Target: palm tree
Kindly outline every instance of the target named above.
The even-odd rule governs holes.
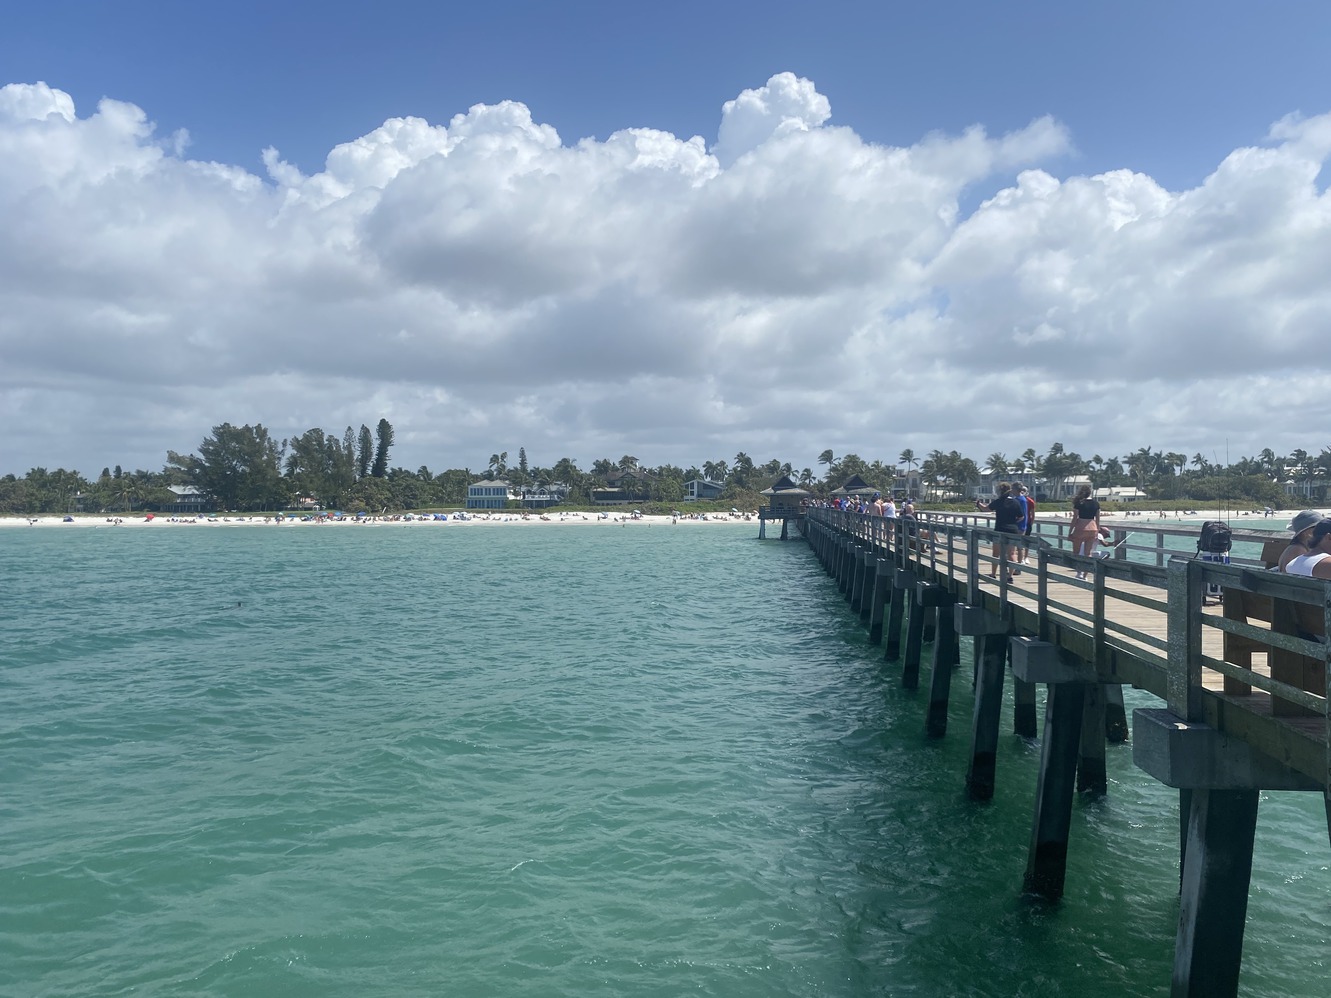
[[[835,457],[832,449],[826,449],[818,456],[818,463],[825,465],[831,465],[835,463]]]
[[[987,464],[991,475],[995,477],[1002,477],[1007,475],[1009,471],[1009,465],[1005,455],[1000,452],[993,452],[987,459]]]

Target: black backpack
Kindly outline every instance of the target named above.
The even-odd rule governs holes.
[[[1198,553],[1228,553],[1232,546],[1231,528],[1222,521],[1205,521],[1202,525],[1198,541],[1197,549]]]

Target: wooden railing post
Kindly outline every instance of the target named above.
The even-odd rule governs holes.
[[[1168,650],[1167,701],[1170,711],[1185,721],[1203,721],[1201,670],[1201,646],[1202,564],[1192,559],[1175,559],[1168,564],[1167,588],[1168,596],[1167,646]]]

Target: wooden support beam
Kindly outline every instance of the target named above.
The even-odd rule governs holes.
[[[1108,684],[1103,686],[1105,706],[1104,724],[1105,736],[1110,743],[1120,744],[1129,741],[1129,728],[1121,685]]]
[[[1038,729],[1037,700],[1037,688],[1035,683],[1020,679],[1014,678],[1014,699],[1013,726],[1014,734],[1022,738],[1033,739],[1037,737]]]
[[[895,569],[893,579],[893,586],[886,633],[884,660],[891,662],[897,661],[901,654],[901,635],[906,604],[914,590],[915,576],[911,570]]]
[[[862,591],[859,609],[861,620],[866,624],[870,621],[875,591],[878,558],[872,549],[868,547],[865,551],[861,567],[862,581]]]
[[[847,593],[848,600],[852,612],[858,614],[863,606],[864,590],[864,567],[868,554],[860,545],[856,544],[851,548],[850,566],[850,577]]]
[[[871,645],[876,645],[882,640],[885,614],[885,610],[890,597],[893,569],[889,559],[879,557],[874,559],[874,582],[873,597],[870,605],[869,628],[869,641]]]
[[[1171,989],[1171,998],[1229,998],[1237,995],[1259,796],[1258,790],[1193,789],[1191,796],[1175,958]]]
[[[1103,794],[1107,792],[1105,713],[1105,691],[1109,688],[1102,684],[1091,684],[1087,686],[1084,702],[1079,754],[1077,765],[1077,791]]]
[[[903,658],[902,684],[905,689],[918,689],[924,630],[924,622],[933,612],[932,598],[926,606],[920,599],[922,589],[935,590],[939,588],[935,585],[928,583],[916,583],[908,614],[906,642]]]
[[[995,787],[996,761],[1006,664],[1008,637],[1001,632],[981,635],[979,641],[978,673],[973,711],[971,752],[966,781],[968,796],[978,800],[991,800]]]
[[[1079,682],[1049,684],[1047,696],[1040,768],[1036,794],[1036,805],[1027,867],[1024,882],[1026,891],[1051,899],[1061,898],[1064,887],[1077,759],[1085,695],[1087,684]]]
[[[930,694],[926,717],[926,734],[931,737],[943,737],[947,732],[947,714],[951,677],[955,662],[958,643],[953,610],[954,596],[946,590],[941,590],[936,611],[936,636],[933,644]]]

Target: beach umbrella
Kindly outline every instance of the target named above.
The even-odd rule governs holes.
[[[732,506],[731,511],[733,513],[737,513],[740,511],[736,508]]]

